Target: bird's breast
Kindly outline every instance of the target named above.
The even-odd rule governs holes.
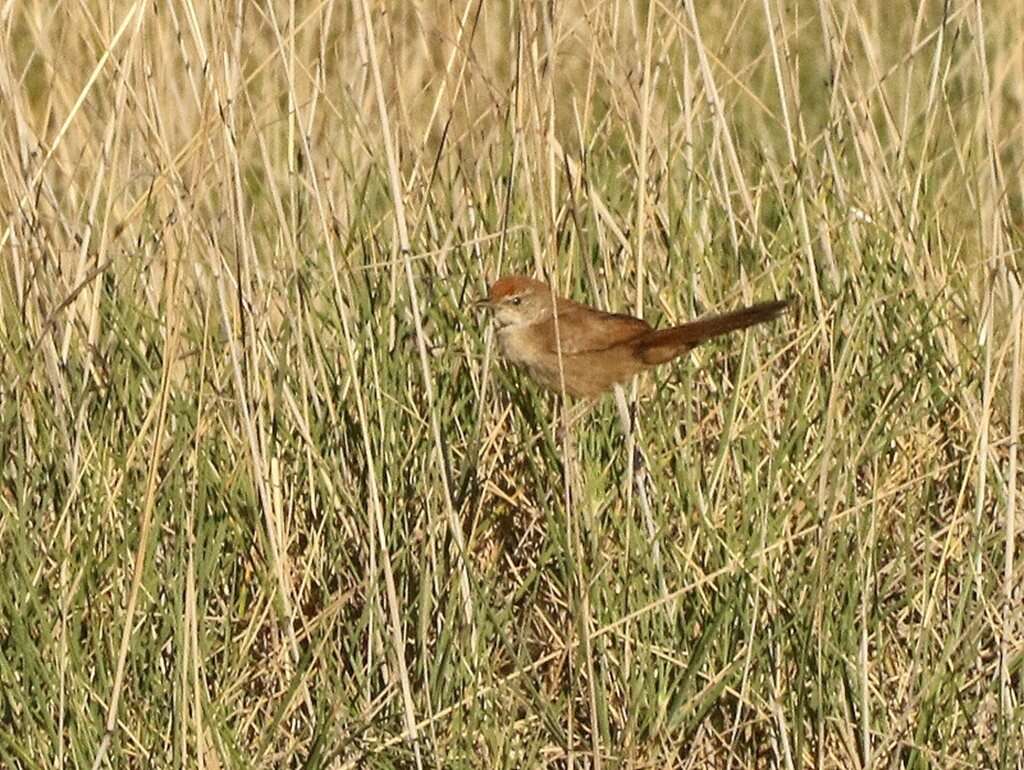
[[[526,363],[535,358],[537,353],[535,349],[536,345],[525,327],[521,326],[505,326],[498,330],[498,342],[504,357],[514,363]]]

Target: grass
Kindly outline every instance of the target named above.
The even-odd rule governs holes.
[[[1022,390],[1022,9],[1011,3],[586,4],[355,4],[25,3],[3,10],[0,229],[0,767],[340,767],[1019,768],[1024,750],[1024,682],[1019,449]],[[709,345],[641,379],[630,393],[638,433],[627,441],[608,397],[564,433],[561,403],[500,363],[492,334],[470,303],[506,272],[546,275],[564,295],[666,324],[780,295],[795,299],[784,320]],[[628,448],[634,438],[647,458],[636,485]]]

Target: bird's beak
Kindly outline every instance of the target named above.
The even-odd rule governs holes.
[[[492,307],[491,303],[487,297],[476,300],[473,304],[473,307],[478,310],[483,309],[489,309]]]

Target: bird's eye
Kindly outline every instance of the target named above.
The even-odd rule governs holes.
[[[516,296],[510,298],[510,302],[513,306],[517,306],[521,304],[521,297],[517,296]]]

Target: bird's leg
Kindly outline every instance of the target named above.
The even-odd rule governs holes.
[[[629,403],[630,411],[629,415],[631,428],[636,439],[634,445],[634,450],[632,459],[634,472],[638,474],[646,474],[647,463],[643,448],[639,440],[636,417],[637,411],[637,401]],[[643,483],[646,479],[646,477],[636,479],[638,484]]]
[[[645,474],[647,469],[647,462],[641,446],[638,442],[634,447],[633,464],[634,473],[639,474]]]
[[[628,405],[626,401],[625,394],[621,386],[616,385],[614,390],[616,404],[618,411],[620,427],[628,447],[632,442],[632,454],[631,461],[634,474],[641,474],[647,467],[646,459],[637,438],[635,414],[636,414],[636,404]],[[635,481],[639,483],[640,479],[635,476]]]

